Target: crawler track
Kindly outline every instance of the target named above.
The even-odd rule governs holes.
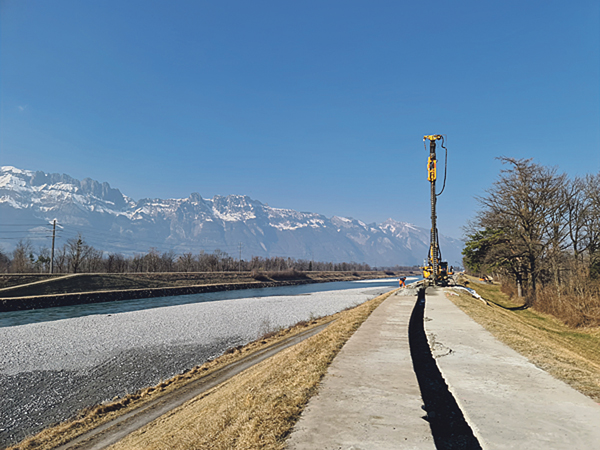
[[[199,379],[191,382],[174,391],[143,405],[139,408],[100,426],[88,432],[57,448],[59,450],[85,449],[89,450],[103,449],[117,442],[133,432],[197,396],[218,385],[258,363],[267,359],[284,349],[292,346],[318,333],[327,327],[332,321],[319,325],[264,348]]]

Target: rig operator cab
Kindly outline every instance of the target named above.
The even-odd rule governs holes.
[[[445,187],[446,177],[446,169],[444,172],[444,185],[440,193],[436,193],[437,164],[436,151],[436,141],[441,140],[441,147],[446,150],[446,165],[447,163],[447,150],[444,146],[444,137],[441,135],[425,135],[423,141],[430,141],[427,169],[431,192],[431,232],[429,252],[427,258],[421,268],[424,278],[430,282],[428,284],[444,286],[448,284],[449,276],[448,263],[442,260],[441,250],[439,244],[439,237],[437,227],[436,204],[437,198],[443,191]]]

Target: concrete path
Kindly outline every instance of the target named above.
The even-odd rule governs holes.
[[[296,426],[288,442],[288,448],[296,450],[338,449],[436,449],[428,423],[422,418],[425,414],[419,388],[411,360],[408,336],[408,324],[416,296],[393,295],[377,308],[349,340],[332,363],[318,393],[309,403]]]
[[[440,288],[427,288],[424,326],[438,367],[468,425],[484,450],[517,449],[535,450],[566,449],[588,450],[600,449],[600,406],[594,402],[530,363],[522,356],[500,342],[451,303]],[[435,449],[454,448],[478,448],[477,443],[464,446],[446,442],[438,434],[434,440],[423,406],[424,402],[414,371],[409,348],[408,327],[409,319],[416,300],[415,296],[394,295],[387,299],[355,333],[332,363],[318,393],[309,403],[288,441],[288,450],[309,449]],[[435,417],[430,409],[429,418]]]
[[[590,399],[532,364],[524,357],[500,342],[447,299],[442,288],[428,288],[426,293],[425,328],[439,368],[471,428],[484,449],[541,449],[600,450],[600,406]]]

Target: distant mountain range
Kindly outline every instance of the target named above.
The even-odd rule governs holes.
[[[252,256],[280,256],[331,262],[364,262],[376,266],[411,265],[421,264],[427,254],[429,243],[429,230],[389,219],[380,224],[367,224],[356,219],[333,216],[329,218],[319,214],[271,207],[243,195],[216,196],[211,199],[203,199],[197,192],[184,199],[143,199],[135,201],[109,185],[87,178],[81,181],[64,174],[51,174],[5,166],[0,170],[0,243],[5,251],[13,249],[18,238],[28,237],[34,245],[50,245],[48,234],[49,222],[56,218],[61,227],[59,234],[63,242],[80,232],[88,243],[105,252],[129,254],[147,252],[152,246],[161,251],[173,250],[177,253],[221,250],[237,258],[241,242],[242,258],[247,260]],[[444,258],[452,265],[461,260],[462,241],[440,235],[440,244]]]

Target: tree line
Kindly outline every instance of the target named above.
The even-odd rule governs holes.
[[[55,250],[52,273],[127,273],[152,272],[212,272],[235,271],[281,271],[294,270],[303,272],[308,271],[369,271],[373,269],[366,263],[345,262],[339,263],[312,261],[310,260],[278,257],[267,258],[254,256],[248,260],[239,260],[218,249],[211,253],[201,251],[195,254],[191,252],[177,254],[173,251],[159,252],[156,248],[152,248],[146,253],[127,256],[117,253],[105,253],[86,243],[81,233],[76,238],[70,239],[61,247]],[[0,273],[50,273],[52,263],[50,250],[46,247],[42,247],[36,252],[30,242],[21,240],[12,253],[0,252]]]
[[[578,309],[583,322],[600,322],[600,174],[571,178],[553,168],[536,164],[530,159],[503,158],[500,159],[505,167],[485,194],[477,198],[480,208],[474,220],[468,225],[463,262],[468,271],[477,275],[492,274],[503,278],[507,289],[514,288],[515,296],[523,297],[526,306],[533,306],[561,315],[576,314]]]

